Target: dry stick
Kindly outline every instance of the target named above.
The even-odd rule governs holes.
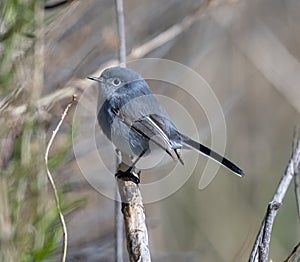
[[[294,255],[295,255],[295,254],[300,246],[300,241],[294,248],[290,255],[284,260],[284,262],[288,262],[290,258]]]
[[[126,65],[126,46],[125,27],[124,18],[123,5],[123,1],[121,0],[115,0],[116,9],[117,15],[117,23],[119,38],[120,43],[119,54],[119,58],[120,66],[125,67]]]
[[[259,262],[264,262],[268,261],[268,257],[270,240],[271,236],[272,228],[278,210],[282,203],[290,183],[293,178],[295,171],[295,167],[299,166],[300,158],[300,140],[298,140],[296,144],[292,155],[289,161],[289,163],[279,184],[272,200],[269,204],[267,210],[265,217],[262,223],[254,245],[249,258],[249,262],[257,261],[257,254]]]
[[[297,210],[298,218],[300,221],[300,175],[297,168],[295,167],[294,184],[294,189],[296,198]]]
[[[63,233],[63,249],[61,261],[64,262],[66,261],[67,250],[68,240],[68,236],[67,229],[64,217],[61,209],[61,205],[56,186],[48,166],[48,157],[51,145],[52,145],[55,138],[68,112],[72,105],[77,99],[76,100],[76,95],[73,95],[72,101],[68,104],[64,111],[58,124],[55,130],[54,130],[50,139],[47,146],[44,159],[45,161],[46,168],[48,180],[49,180],[54,194],[56,205],[56,207],[58,211],[60,220],[62,225]]]
[[[36,105],[36,107],[41,108],[45,107],[49,108],[53,104],[58,101],[66,98],[71,96],[78,90],[74,87],[68,86],[68,87],[54,91],[54,92],[43,97],[37,100]],[[12,117],[16,117],[26,112],[28,105],[24,104],[17,107],[8,108],[8,112],[11,113]],[[8,107],[8,105],[4,105],[4,107]],[[0,114],[2,112],[1,108],[0,110]],[[2,109],[5,110],[5,109],[6,108]]]
[[[118,190],[117,180],[115,186],[115,262],[119,262],[123,261],[123,248],[124,244],[123,227],[123,220],[121,210],[121,202]],[[122,158],[120,150],[116,150],[117,156],[116,163],[117,169],[121,164],[122,162]]]
[[[172,40],[189,28],[197,21],[199,20],[201,16],[207,8],[200,7],[196,12],[185,17],[183,20],[167,29],[159,34],[149,41],[140,46],[136,47],[134,47],[128,57],[128,59],[135,59],[143,57],[152,51]]]
[[[297,166],[295,166],[294,169],[294,189],[296,201],[298,218],[300,222],[300,176],[299,171]],[[297,254],[297,250],[298,250],[300,246],[300,241],[294,248],[290,255],[288,256],[284,262],[288,262],[290,258],[294,255],[295,255],[295,262],[296,260],[298,255],[298,260],[299,258],[299,251]],[[298,126],[296,126],[294,132],[294,141],[293,146],[295,151],[296,144],[297,142],[298,132]]]
[[[115,262],[119,262],[123,261],[123,250],[124,242],[123,244],[124,239],[123,232],[123,223],[121,211],[121,203],[118,196],[119,193],[117,184],[119,179],[117,179],[115,186],[115,243]],[[123,0],[115,0],[115,5],[117,17],[117,25],[119,37],[119,65],[126,68],[126,40],[124,20],[123,4]],[[121,152],[117,152],[117,170],[122,163],[122,157]]]
[[[129,253],[130,261],[133,262],[137,261],[150,262],[151,260],[149,248],[148,243],[148,235],[145,220],[145,215],[143,203],[141,193],[138,184],[133,181],[128,176],[128,180],[124,179],[118,179],[119,190],[122,202],[122,210],[124,218],[125,224],[125,229],[127,240],[127,248]],[[119,174],[123,172],[120,170]]]
[[[297,211],[299,222],[300,220],[300,175],[298,171],[298,167],[296,165],[294,168],[294,190],[296,199]],[[298,126],[296,126],[294,130],[294,138],[293,145],[294,151],[296,146],[298,134]]]

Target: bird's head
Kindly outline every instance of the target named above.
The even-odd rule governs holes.
[[[99,82],[101,90],[101,91],[112,92],[125,84],[130,82],[143,79],[138,73],[130,69],[121,67],[113,67],[105,69],[99,77],[90,76],[87,78],[98,82]]]

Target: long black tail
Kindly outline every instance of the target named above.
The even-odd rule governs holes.
[[[230,170],[235,174],[241,177],[244,176],[244,172],[236,165],[232,162],[219,154],[218,153],[203,145],[182,134],[181,134],[183,145],[187,148],[195,150],[200,153],[212,159],[221,164]]]

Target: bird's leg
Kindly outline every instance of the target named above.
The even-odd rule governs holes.
[[[135,184],[139,184],[140,182],[140,171],[136,173],[137,172],[128,172],[128,170],[124,172],[125,171],[119,170],[118,171],[115,176],[119,179],[122,179],[124,181],[131,181],[135,183]]]
[[[127,171],[125,171],[131,173],[132,171],[135,167],[135,166],[144,154],[146,153],[147,149],[144,149],[136,159],[131,165]]]
[[[135,166],[142,156],[146,153],[147,149],[146,149],[141,152],[141,153],[131,165],[125,172],[120,170],[117,172],[116,177],[120,179],[133,181],[134,183],[139,184],[140,182],[140,175],[141,171],[137,171],[135,170]]]

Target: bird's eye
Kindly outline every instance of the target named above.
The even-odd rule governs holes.
[[[112,82],[114,86],[119,86],[121,83],[121,81],[117,78],[115,78]]]

